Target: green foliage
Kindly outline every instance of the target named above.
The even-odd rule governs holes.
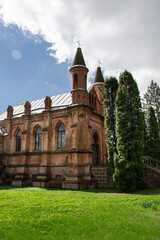
[[[141,108],[141,104],[139,92],[137,84],[129,72],[125,71],[120,77],[118,89],[116,99],[116,126],[117,148],[117,154],[115,157],[114,162],[115,168],[114,179],[118,185],[121,190],[125,192],[129,192],[134,191],[136,187],[140,182],[143,175],[142,146],[143,148],[143,118]]]
[[[158,84],[152,80],[149,86],[148,87],[147,91],[144,95],[142,100],[144,112],[145,110],[146,114],[148,110],[151,105],[155,111],[155,114],[160,128],[160,88]]]
[[[108,80],[107,78],[104,84],[104,109],[105,121],[106,141],[108,156],[108,161],[111,167],[114,168],[114,155],[116,152],[116,145],[115,126],[115,102],[116,94],[118,87],[118,82],[116,78],[112,77],[111,76]]]
[[[160,201],[160,189],[144,192],[140,192],[136,194],[122,194],[110,193],[106,190],[104,190],[99,193],[95,190],[89,192],[83,191],[74,191],[54,190],[43,188],[25,188],[0,186],[0,240],[67,240],[65,239],[75,240],[90,239],[95,240],[110,239],[114,240],[135,239],[147,240],[152,239],[160,239],[160,232],[159,228],[160,224]]]
[[[151,107],[149,107],[147,113],[147,130],[148,134],[147,147],[147,153],[146,155],[151,157],[154,158],[160,158],[160,141],[158,125],[155,115],[154,109]]]
[[[148,155],[148,137],[147,130],[147,126],[145,118],[145,116],[144,112],[142,112],[142,116],[143,126],[143,154],[141,155],[146,156]]]

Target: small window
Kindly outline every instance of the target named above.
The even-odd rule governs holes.
[[[91,104],[91,94],[89,92],[89,104]]]
[[[61,124],[58,129],[58,148],[64,148],[65,146],[65,129],[64,124]]]
[[[85,75],[84,78],[84,85],[86,88],[86,83],[87,75]]]
[[[20,130],[18,130],[16,138],[16,151],[21,151],[21,142],[22,134]]]
[[[35,138],[35,150],[41,150],[41,142],[42,134],[41,129],[39,126],[36,131]]]
[[[74,87],[75,89],[78,85],[78,75],[76,73],[73,75],[74,83]]]
[[[96,97],[94,97],[94,105],[96,108]]]
[[[92,97],[92,106],[94,104],[93,101],[93,94]]]

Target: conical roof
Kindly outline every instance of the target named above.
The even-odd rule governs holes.
[[[82,65],[86,67],[86,66],[83,56],[81,49],[81,48],[78,47],[77,50],[75,57],[73,62],[72,67],[76,65]]]
[[[100,67],[97,67],[96,75],[95,76],[94,83],[104,83],[104,80],[101,69]]]

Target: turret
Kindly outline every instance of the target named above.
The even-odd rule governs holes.
[[[9,118],[13,117],[13,111],[14,111],[12,106],[9,105],[7,109],[7,118]]]
[[[104,99],[103,100],[102,92],[104,92],[104,80],[101,69],[102,68],[98,67],[96,73],[94,81],[94,88],[95,90],[100,103],[103,103]],[[100,88],[101,90],[98,89]]]
[[[30,102],[26,101],[24,106],[25,112],[25,114],[30,114],[31,112],[31,106]]]
[[[50,109],[52,106],[52,101],[50,97],[48,96],[47,95],[44,102],[45,104],[45,110]]]
[[[88,69],[86,66],[81,49],[82,48],[78,47],[77,50],[72,66],[70,69],[72,85],[71,91],[72,99],[72,104],[81,103],[83,103],[88,104],[88,100],[87,83],[87,77]]]

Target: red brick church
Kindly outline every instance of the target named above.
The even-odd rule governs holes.
[[[66,93],[30,102],[26,101],[25,104],[15,107],[9,106],[7,112],[0,114],[0,184],[7,184],[19,186],[29,186],[48,187],[68,189],[103,188],[113,186],[110,169],[107,164],[107,155],[105,141],[104,116],[103,111],[103,98],[99,89],[104,90],[104,79],[100,67],[97,68],[93,86],[87,91],[87,77],[88,69],[86,66],[81,49],[82,48],[78,48],[70,71],[71,75],[71,92]]]

